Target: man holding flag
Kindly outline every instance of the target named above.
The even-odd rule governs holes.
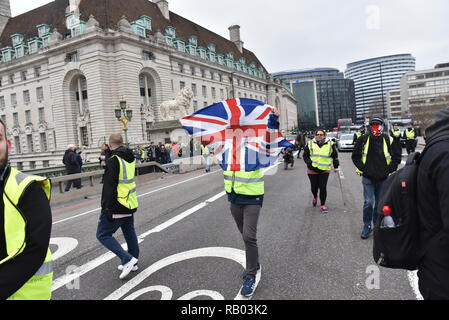
[[[216,157],[224,172],[224,183],[230,205],[231,213],[243,238],[246,254],[246,269],[243,275],[244,282],[241,291],[242,295],[248,297],[252,296],[257,285],[256,276],[260,276],[261,268],[257,243],[257,225],[264,197],[264,169],[276,161],[283,147],[293,146],[283,138],[279,131],[279,125],[278,118],[280,114],[278,110],[259,101],[248,99],[230,99],[205,108],[193,114],[180,120],[185,130],[203,144],[207,146]]]

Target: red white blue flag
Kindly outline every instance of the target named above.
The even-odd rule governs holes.
[[[284,139],[279,130],[279,123],[277,118],[272,112],[272,107],[260,101],[249,99],[229,99],[197,111],[192,115],[180,119],[183,128],[196,140],[207,146],[210,151],[214,154],[223,170],[230,171],[244,171],[248,172],[267,167],[276,161],[282,149],[293,145]]]

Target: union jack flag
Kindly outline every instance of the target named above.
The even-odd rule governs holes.
[[[259,101],[250,99],[228,99],[228,100],[217,103],[196,112],[192,115],[180,119],[182,126],[194,139],[207,146],[216,158],[224,171],[244,171],[248,172],[267,167],[276,161],[282,149],[293,145],[285,140],[279,130],[279,124],[276,117],[272,112],[272,107]]]

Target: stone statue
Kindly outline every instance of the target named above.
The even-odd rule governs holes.
[[[179,92],[175,100],[166,101],[162,103],[160,107],[161,115],[162,119],[165,121],[173,120],[177,120],[176,115],[174,118],[171,114],[172,110],[175,113],[179,112],[180,118],[188,115],[187,111],[190,106],[193,97],[193,93],[191,89],[186,87]]]

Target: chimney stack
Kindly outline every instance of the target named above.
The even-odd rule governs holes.
[[[0,35],[2,34],[5,27],[8,21],[11,17],[10,0],[0,0]]]
[[[229,26],[230,36],[230,41],[232,41],[237,47],[241,54],[242,52],[243,54],[243,46],[244,42],[242,40],[241,42],[240,33],[240,26],[238,25],[234,25],[230,27]]]
[[[154,3],[157,4],[161,12],[165,19],[170,20],[169,8],[168,1],[164,0],[153,0]]]

